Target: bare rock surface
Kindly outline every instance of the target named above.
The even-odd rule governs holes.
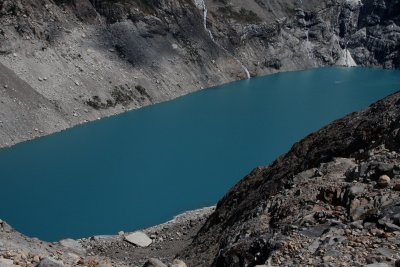
[[[125,240],[132,244],[136,245],[140,247],[148,247],[152,242],[152,241],[145,233],[138,231],[136,232],[135,232],[125,236]]]

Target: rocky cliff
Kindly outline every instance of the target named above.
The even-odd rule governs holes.
[[[400,3],[394,0],[309,0],[305,1],[295,0],[204,0],[37,0],[0,0],[0,93],[1,97],[0,116],[0,147],[6,146],[58,131],[82,123],[173,98],[204,88],[251,76],[264,75],[276,72],[334,65],[396,68],[400,66],[399,47],[400,30],[399,25]]]
[[[336,121],[296,143],[287,154],[279,158],[269,166],[255,169],[228,192],[218,204],[216,210],[209,218],[195,238],[193,242],[180,256],[186,259],[189,266],[253,266],[257,265],[290,266],[363,266],[380,262],[383,264],[370,266],[399,266],[400,262],[400,115],[400,92],[378,102],[360,112],[351,114],[344,118]]]

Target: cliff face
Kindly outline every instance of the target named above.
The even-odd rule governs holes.
[[[216,210],[204,225],[190,246],[179,256],[187,261],[188,266],[252,266],[270,263],[274,266],[296,266],[310,264],[314,266],[363,266],[368,263],[385,262],[392,265],[400,263],[399,245],[400,227],[400,134],[400,94],[397,93],[360,112],[352,114],[329,125],[294,145],[291,150],[268,167],[255,169],[228,192],[218,204]]]
[[[12,81],[0,79],[2,102],[0,109],[0,147],[48,134],[82,123],[173,98],[204,88],[247,77],[268,74],[280,71],[295,70],[328,65],[399,67],[399,2],[393,0],[335,1],[299,0],[267,1],[253,0],[241,1],[139,0],[121,1],[99,0],[1,0],[0,5],[0,62],[5,73],[13,71]],[[13,91],[24,91],[17,85],[22,80],[47,104],[27,103],[19,94],[11,95]]]

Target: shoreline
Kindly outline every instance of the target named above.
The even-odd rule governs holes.
[[[169,221],[143,229],[138,229],[132,232],[120,232],[116,235],[100,235],[77,239],[65,239],[54,242],[43,241],[36,238],[31,238],[24,235],[14,229],[4,221],[0,220],[0,267],[3,264],[11,264],[28,267],[35,266],[43,261],[52,261],[58,264],[65,264],[53,266],[61,266],[92,265],[105,267],[112,266],[142,266],[149,258],[156,258],[166,262],[171,262],[178,253],[189,244],[202,226],[205,221],[212,213],[215,209],[215,206],[211,206],[193,210],[189,210],[176,215]],[[147,247],[138,247],[126,241],[125,236],[134,232],[142,232],[152,239],[152,243]]]
[[[149,232],[156,231],[161,228],[166,227],[177,224],[185,223],[190,220],[195,220],[202,217],[211,215],[211,213],[216,209],[216,205],[212,206],[206,207],[186,211],[175,215],[172,219],[159,224],[153,225],[146,228],[141,228],[131,231],[126,232],[124,231],[118,231],[122,234],[106,235],[94,235],[87,237],[78,238],[73,240],[80,241],[84,241],[90,239],[111,239],[119,237],[122,235],[124,235],[136,232]],[[54,242],[58,242],[65,239],[62,239]]]
[[[172,262],[176,256],[183,249],[189,245],[206,220],[214,211],[217,206],[213,206],[192,210],[186,211],[175,216],[170,220],[163,223],[142,229],[138,229],[132,232],[121,232],[117,235],[107,236],[94,236],[90,238],[83,238],[77,240],[87,252],[90,257],[96,255],[105,258],[110,261],[111,266],[139,266],[143,266],[144,263],[151,258],[155,258],[164,262]],[[134,232],[141,232],[147,235],[153,242],[147,247],[139,247],[131,244],[124,238]]]
[[[247,81],[251,79],[265,77],[269,76],[278,75],[282,73],[307,71],[315,69],[324,68],[342,68],[346,69],[355,68],[379,69],[383,69],[382,65],[377,67],[373,66],[354,66],[352,67],[336,65],[330,65],[332,66],[325,65],[327,66],[322,66],[284,70],[258,76],[253,76],[248,79],[234,79],[230,81],[225,82],[213,85],[209,87],[202,88],[202,87],[193,90],[187,91],[182,91],[182,94],[165,99],[161,99],[156,101],[152,103],[148,103],[142,106],[138,107],[126,108],[122,110],[113,110],[116,112],[112,114],[105,114],[99,117],[92,119],[86,119],[86,121],[82,121],[65,128],[49,133],[41,133],[41,135],[34,136],[33,138],[18,141],[12,144],[4,145],[6,144],[0,144],[0,153],[20,144],[24,144],[24,143],[37,140],[72,129],[108,119],[145,108],[175,100],[201,91],[207,90],[211,90],[217,87],[224,86],[234,82]],[[390,70],[396,70],[395,68]]]

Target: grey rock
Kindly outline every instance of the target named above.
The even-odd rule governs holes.
[[[365,185],[359,184],[355,185],[354,185],[349,188],[349,193],[354,196],[356,195],[364,192],[366,188]]]
[[[392,232],[396,231],[400,231],[400,226],[398,226],[392,223],[388,222],[383,222],[383,224],[385,231]]]
[[[174,259],[172,263],[171,267],[187,267],[186,263],[181,260],[177,259]]]
[[[383,176],[380,176],[377,183],[379,187],[384,188],[390,185],[390,181],[391,181],[390,177],[386,175],[381,175]]]
[[[159,260],[154,258],[150,258],[152,259],[147,260],[143,266],[144,267],[168,267],[168,266]]]
[[[388,267],[390,266],[386,263],[371,263],[373,264],[368,264],[363,267]]]
[[[3,231],[6,232],[11,232],[13,229],[9,224],[4,221],[3,220],[2,227]]]
[[[78,241],[73,239],[65,239],[60,241],[59,240],[60,245],[61,245],[72,250],[73,251],[79,254],[84,254],[86,251]]]
[[[392,219],[393,223],[400,226],[400,213],[397,214],[393,216],[392,215]]]
[[[13,260],[8,259],[0,258],[0,266],[3,267],[13,267]]]
[[[58,261],[54,259],[47,257],[48,258],[44,258],[39,264],[38,267],[63,267],[64,265],[62,261]]]
[[[329,239],[328,244],[331,246],[336,244],[337,243],[341,243],[348,238],[344,237],[345,236],[334,236],[330,238]]]
[[[132,244],[136,245],[140,247],[148,247],[152,242],[152,241],[145,233],[138,231],[136,232],[135,232],[126,236],[125,235],[125,240]]]
[[[394,251],[391,249],[383,247],[382,247],[375,249],[375,253],[378,254],[382,255],[386,257],[390,257],[394,254],[396,254],[396,251]]]
[[[350,222],[350,227],[356,229],[362,229],[364,228],[363,223],[363,221],[362,220],[358,220],[356,221],[355,221],[351,223]]]
[[[368,169],[368,165],[366,163],[362,163],[360,166],[360,175],[361,177],[365,177]]]
[[[112,235],[98,235],[91,237],[92,240],[96,240],[96,241],[100,240],[104,240],[109,239],[115,237]]]
[[[78,262],[79,261],[81,257],[78,255],[74,253],[68,252],[64,254],[64,255],[72,261],[74,262]]]
[[[378,170],[382,172],[387,173],[391,171],[392,171],[393,168],[393,164],[383,163],[379,163],[378,166]]]

